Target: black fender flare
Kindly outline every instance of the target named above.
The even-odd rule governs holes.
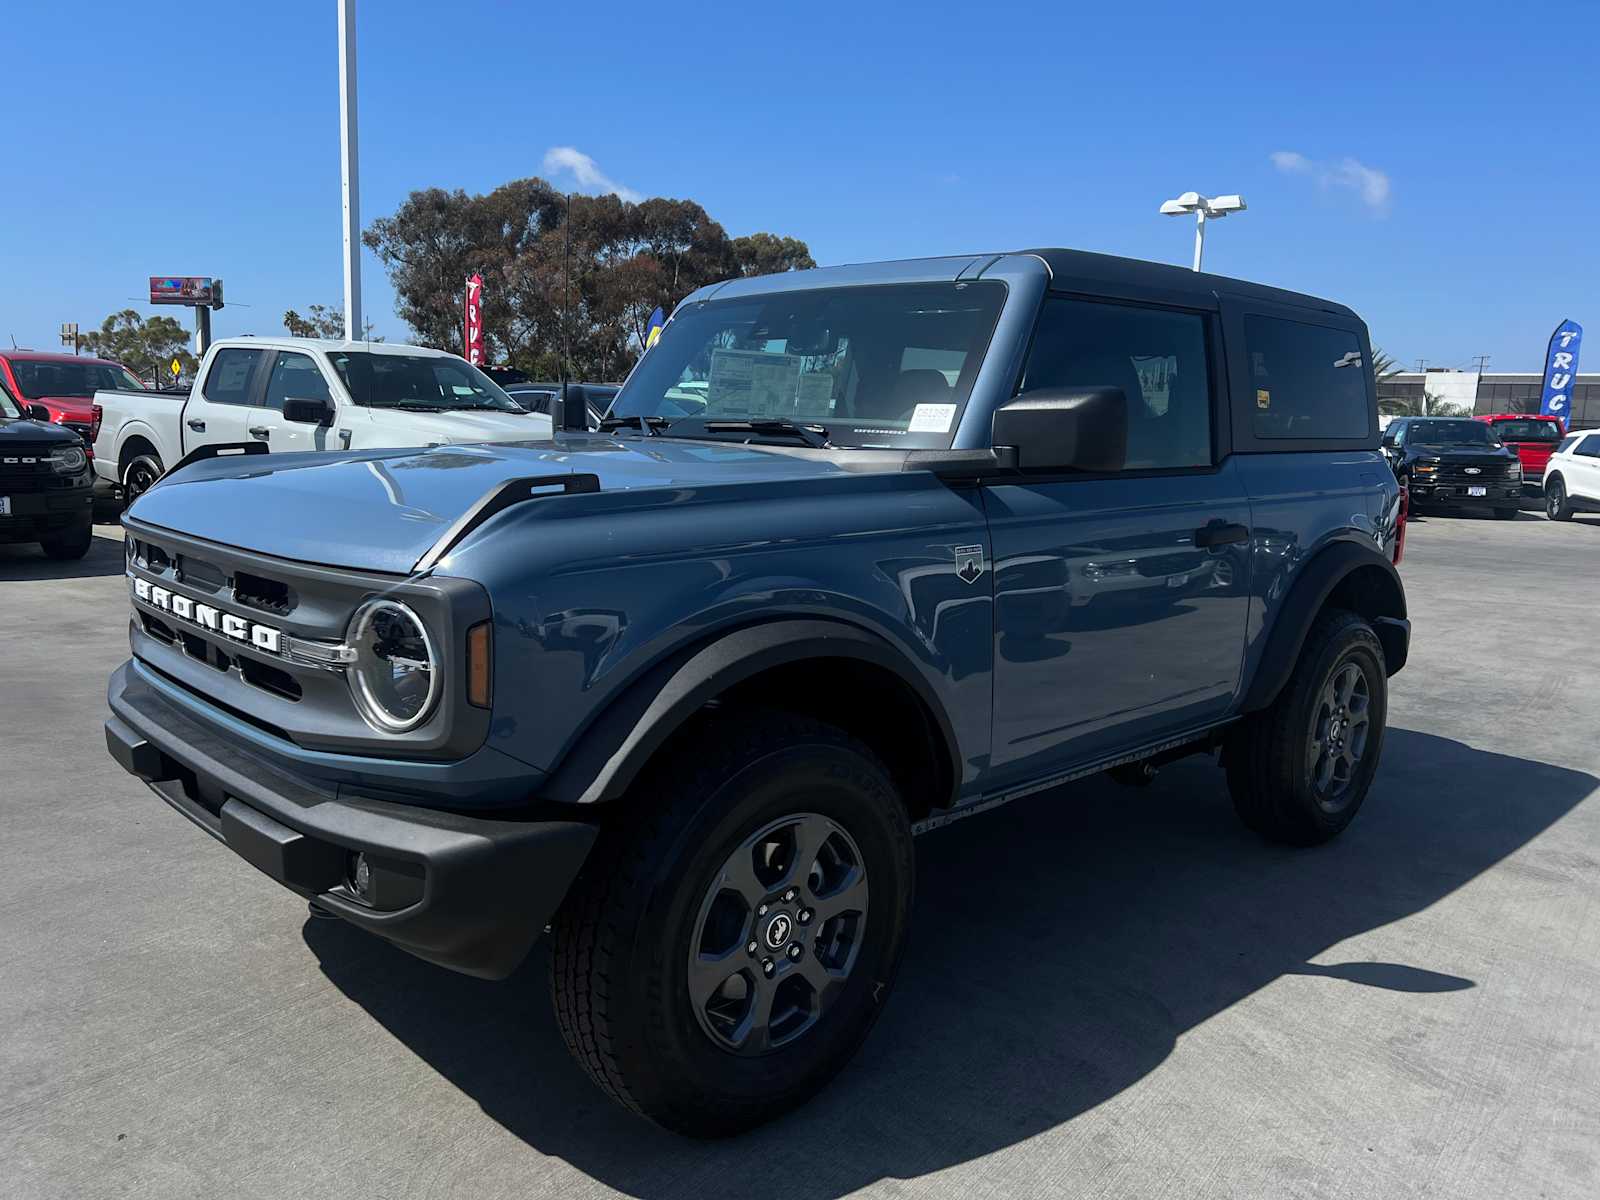
[[[706,703],[741,682],[774,667],[815,658],[849,658],[889,670],[919,697],[950,757],[951,781],[961,779],[959,751],[953,725],[931,686],[904,654],[882,637],[844,621],[825,619],[779,619],[737,628],[676,653],[629,684],[583,730],[538,791],[540,799],[581,804],[611,801],[623,795],[662,744]]]
[[[1384,650],[1388,675],[1393,675],[1404,666],[1408,651],[1410,626],[1407,617],[1404,589],[1398,572],[1390,559],[1367,542],[1343,539],[1322,548],[1301,568],[1278,612],[1259,659],[1241,707],[1244,712],[1259,711],[1272,703],[1289,679],[1315,619],[1337,588],[1359,570],[1378,569],[1381,582],[1363,592],[1365,612]]]

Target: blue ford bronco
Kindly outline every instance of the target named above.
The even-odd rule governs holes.
[[[1387,678],[1405,664],[1410,633],[1396,559],[1404,527],[1398,486],[1381,453],[1367,330],[1339,304],[1207,274],[1081,252],[1040,250],[824,269],[723,283],[689,295],[617,396],[603,428],[527,444],[212,457],[176,469],[125,516],[132,656],[110,679],[107,745],[121,764],[213,837],[313,905],[434,963],[484,977],[506,977],[548,930],[554,1010],[571,1051],[606,1094],[666,1127],[693,1135],[730,1134],[801,1103],[849,1060],[888,997],[911,919],[914,834],[1099,771],[1136,785],[1180,755],[1216,755],[1240,818],[1266,839],[1307,846],[1339,834],[1364,802],[1383,746]]]

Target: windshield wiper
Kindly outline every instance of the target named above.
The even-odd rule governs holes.
[[[654,436],[671,424],[667,418],[652,415],[648,416],[630,415],[629,416],[607,417],[600,421],[599,428],[601,432],[610,432],[620,428],[634,428],[649,436]]]
[[[777,435],[793,437],[813,448],[830,448],[829,432],[824,426],[813,424],[801,424],[782,418],[714,419],[704,420],[705,431],[713,433],[730,432],[751,432],[764,435]]]

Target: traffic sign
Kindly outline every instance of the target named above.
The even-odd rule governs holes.
[[[181,373],[181,364],[179,358],[173,357],[169,364],[169,371],[175,380]]]

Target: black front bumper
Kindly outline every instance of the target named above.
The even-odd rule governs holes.
[[[10,513],[0,517],[0,543],[28,542],[37,541],[42,537],[56,536],[89,525],[92,515],[92,488],[85,486],[81,488],[10,494]]]
[[[248,753],[145,685],[125,663],[112,678],[109,700],[113,714],[105,727],[108,748],[117,761],[185,816],[275,880],[352,923],[424,959],[471,975],[502,979],[518,966],[555,912],[592,847],[597,827],[577,821],[494,819],[367,798],[323,788]],[[373,874],[372,905],[360,902],[347,880],[354,853],[365,852]]]
[[[1476,485],[1443,484],[1439,485],[1419,485],[1414,483],[1409,487],[1412,504],[1433,504],[1466,507],[1508,507],[1519,502],[1523,496],[1523,483],[1488,482]],[[1482,496],[1471,496],[1466,493],[1469,486],[1481,486],[1486,493]]]

